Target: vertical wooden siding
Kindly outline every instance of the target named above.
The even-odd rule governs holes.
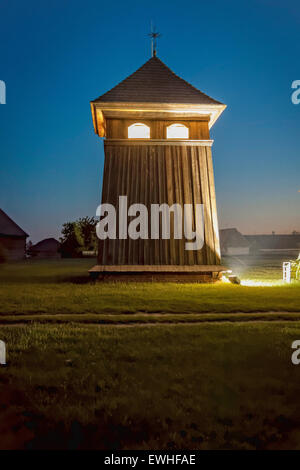
[[[182,145],[150,145],[110,145],[108,140],[105,144],[105,158],[102,203],[111,203],[118,209],[118,196],[127,194],[128,200],[128,207],[135,203],[143,203],[148,209],[148,215],[149,237],[151,228],[150,217],[151,204],[159,204],[166,203],[170,205],[175,203],[184,204],[204,204],[205,230],[205,243],[203,249],[196,251],[187,251],[185,247],[186,239],[177,240],[171,236],[171,240],[162,240],[161,235],[158,240],[107,239],[99,242],[99,265],[201,265],[220,264],[220,252],[212,160],[210,147]],[[173,217],[171,215],[171,235],[174,234]],[[129,217],[127,223],[134,218]],[[117,222],[117,237],[119,227]],[[195,212],[193,222],[195,225]]]

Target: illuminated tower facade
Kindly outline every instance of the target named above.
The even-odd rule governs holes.
[[[102,279],[143,280],[169,280],[211,282],[220,278],[223,269],[220,263],[220,251],[217,212],[211,148],[213,143],[210,137],[210,129],[222,113],[226,106],[206,95],[176,75],[158,58],[158,57],[154,56],[138,70],[108,92],[91,102],[91,107],[94,127],[96,134],[104,139],[105,158],[102,191],[102,203],[108,203],[119,209],[119,196],[127,196],[128,206],[139,203],[145,205],[149,211],[149,233],[151,229],[151,205],[156,204],[167,204],[170,208],[173,204],[192,205],[192,226],[196,228],[196,206],[203,203],[204,215],[204,245],[198,250],[186,250],[186,238],[176,239],[176,223],[184,224],[170,216],[170,238],[165,240],[160,232],[159,238],[122,238],[99,240],[98,264],[91,270],[91,274]]]

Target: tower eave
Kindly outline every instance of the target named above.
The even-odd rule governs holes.
[[[209,128],[211,128],[226,108],[226,104],[191,104],[175,103],[125,102],[107,102],[91,101],[91,108],[95,133],[101,137],[105,137],[105,118],[113,118],[117,116],[120,118],[151,118],[153,119],[164,116],[165,118],[180,119],[184,118],[189,119],[194,118],[207,120],[209,124]]]

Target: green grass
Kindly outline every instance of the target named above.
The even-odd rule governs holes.
[[[214,285],[161,283],[112,283],[90,282],[87,271],[94,264],[94,260],[82,260],[31,261],[2,265],[0,269],[0,321],[7,322],[9,316],[13,322],[17,316],[28,320],[40,319],[42,314],[53,315],[59,320],[59,316],[70,315],[70,321],[77,315],[86,315],[87,322],[96,315],[125,315],[136,313],[189,314],[214,313],[255,312],[281,311],[296,312],[300,311],[300,282],[285,286],[281,281],[281,261],[275,260],[267,264],[259,263],[246,269],[243,263],[235,270],[240,270],[243,281],[251,285],[234,286],[230,284],[218,283]]]
[[[0,338],[7,342],[9,366],[0,369],[0,448],[73,448],[118,449],[300,449],[300,409],[298,401],[300,391],[299,368],[291,363],[291,342],[300,338],[300,322],[254,322],[250,323],[228,323],[193,325],[164,325],[124,327],[71,325],[0,326]]]
[[[300,284],[285,285],[280,281],[282,258],[263,257],[259,259],[249,258],[225,260],[248,285],[237,286],[220,283],[212,285],[160,283],[145,283],[111,284],[90,282],[87,272],[95,260],[30,261],[1,265],[0,270],[0,339],[6,341],[8,353],[8,366],[0,369],[0,449],[34,448],[153,449],[261,449],[300,448],[300,408],[296,402],[300,392],[299,369],[291,364],[291,342],[300,338]]]

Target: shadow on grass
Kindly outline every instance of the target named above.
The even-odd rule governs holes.
[[[107,416],[104,410],[95,409],[93,422],[84,425],[77,420],[72,420],[68,425],[62,421],[53,422],[47,417],[27,410],[20,411],[20,408],[10,413],[6,408],[6,422],[5,426],[6,436],[1,446],[1,450],[107,450],[140,449],[152,450],[154,441],[156,450],[165,449],[171,450],[194,449],[195,445],[200,449],[214,450],[229,449],[240,450],[245,448],[249,450],[283,449],[291,447],[291,438],[295,432],[299,432],[300,423],[299,418],[292,419],[281,414],[277,414],[271,419],[264,419],[260,426],[253,426],[252,433],[249,429],[243,433],[237,432],[241,421],[254,419],[255,417],[248,414],[240,416],[235,419],[218,420],[219,426],[218,433],[204,428],[198,423],[190,423],[183,429],[182,423],[176,423],[169,417],[163,422],[165,432],[161,435],[154,423],[144,418],[138,419],[133,423],[126,425],[120,422],[119,416]]]
[[[95,264],[96,260],[92,259],[62,259],[60,260],[28,260],[17,262],[7,263],[0,266],[0,282],[3,284],[56,284],[60,283],[83,284],[87,284],[91,282],[89,273],[89,269]]]

